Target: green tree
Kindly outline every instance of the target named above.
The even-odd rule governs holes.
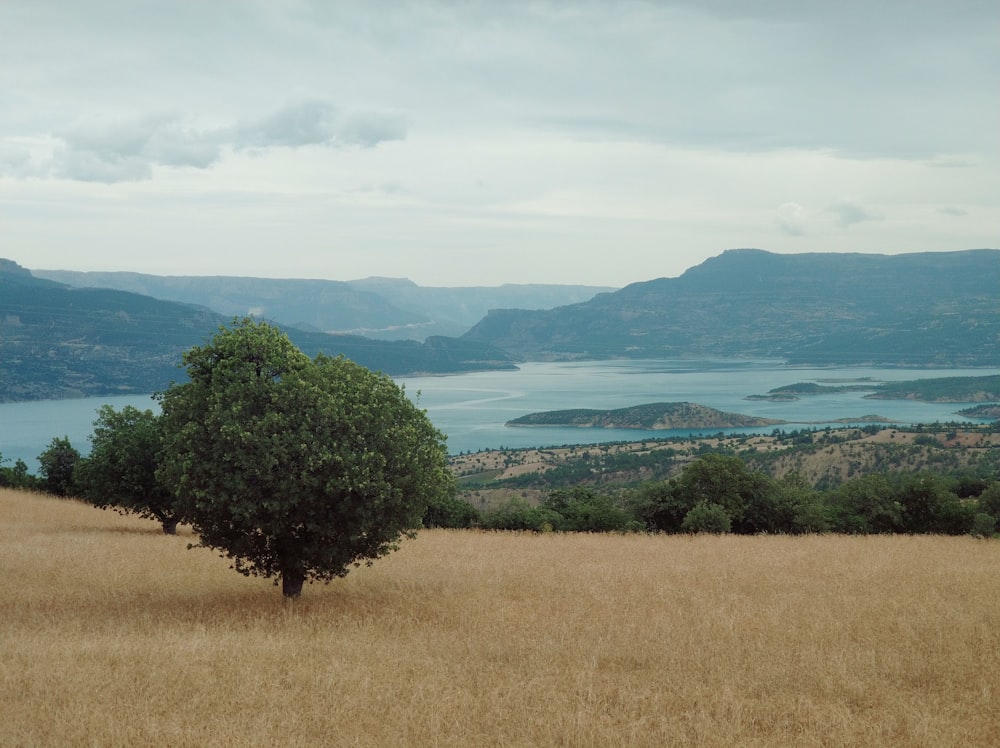
[[[432,500],[424,514],[422,522],[424,527],[431,528],[467,528],[477,526],[481,521],[481,514],[472,504],[458,497],[448,495]]]
[[[417,529],[429,504],[453,490],[442,436],[393,381],[342,358],[308,358],[277,328],[245,319],[221,330],[207,346],[191,348],[182,358],[191,381],[172,385],[161,397],[164,421],[164,451],[158,475],[175,491],[180,512],[201,537],[201,545],[218,549],[234,560],[234,569],[246,575],[280,577],[284,596],[299,596],[305,579],[328,581],[395,549],[399,539]]]
[[[898,500],[902,507],[904,531],[912,533],[964,534],[971,532],[976,511],[975,502],[962,503],[947,487],[941,477],[931,472],[904,477],[897,491]]]
[[[32,487],[35,481],[34,477],[29,474],[27,464],[20,458],[15,461],[13,467],[7,467],[2,464],[9,461],[0,454],[0,486],[7,486],[15,488],[28,488]]]
[[[723,534],[731,531],[731,521],[727,510],[721,505],[700,500],[686,515],[682,523],[682,530],[689,533],[702,533]]]
[[[599,532],[624,531],[629,525],[630,519],[629,515],[612,496],[595,492],[591,489],[579,486],[568,489],[562,489],[552,492],[543,503],[544,507],[558,513],[562,519],[555,528],[562,531],[587,532]]]
[[[39,472],[43,480],[42,489],[60,496],[70,495],[74,490],[73,475],[74,467],[80,459],[80,454],[71,444],[69,438],[64,436],[63,438],[53,438],[46,450],[38,456],[40,467]]]
[[[774,489],[772,479],[762,473],[752,472],[742,460],[732,455],[708,454],[697,459],[687,466],[677,481],[678,495],[690,509],[702,502],[722,506],[731,519],[733,532],[748,533],[771,530],[774,521],[771,494]]]
[[[148,409],[142,411],[132,406],[126,406],[119,412],[109,405],[104,405],[99,411],[90,439],[92,447],[89,456],[79,461],[74,472],[74,479],[84,499],[102,509],[113,508],[124,513],[132,513],[159,521],[165,534],[174,534],[180,518],[175,506],[175,499],[172,491],[156,477],[158,454],[162,447],[161,418]]]
[[[903,530],[903,508],[899,501],[895,490],[885,475],[877,474],[868,474],[847,481],[825,495],[831,518],[831,529],[836,532],[852,534],[893,533]]]
[[[993,481],[979,494],[978,503],[979,511],[985,513],[989,514],[1000,522],[1000,481]]]

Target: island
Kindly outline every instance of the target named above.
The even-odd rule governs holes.
[[[655,430],[758,427],[783,424],[787,421],[770,419],[725,412],[697,404],[686,402],[658,402],[611,410],[577,409],[548,411],[529,414],[507,422],[505,426],[518,427],[562,427]]]
[[[1000,420],[1000,403],[989,403],[959,410],[957,414],[972,418],[981,419],[996,419]]]
[[[975,377],[948,377],[886,383],[880,386],[876,392],[865,396],[868,399],[904,399],[928,402],[987,403],[1000,400],[1000,374]]]

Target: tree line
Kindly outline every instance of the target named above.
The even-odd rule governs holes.
[[[842,533],[846,534],[917,533],[992,536],[1000,522],[1000,478],[971,475],[948,476],[926,471],[908,474],[870,473],[849,479],[830,489],[818,489],[793,472],[778,479],[752,468],[739,456],[711,453],[697,457],[674,478],[641,482],[635,486],[610,490],[588,484],[556,489],[535,506],[519,496],[483,511],[456,497],[433,507],[424,520],[432,526],[544,531],[625,532],[706,532],[747,534],[770,533]]]

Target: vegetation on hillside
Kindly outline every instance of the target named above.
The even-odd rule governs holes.
[[[513,529],[593,530],[561,512],[567,491],[590,512],[607,515],[609,506],[618,511],[615,530],[688,531],[699,525],[684,519],[690,511],[719,519],[712,505],[724,507],[729,532],[872,532],[989,534],[1000,519],[1000,435],[994,427],[961,430],[952,427],[900,429],[873,427],[786,432],[777,430],[769,436],[718,436],[714,438],[647,440],[643,442],[566,447],[543,450],[517,450],[461,455],[451,460],[459,481],[460,495],[479,515],[462,514],[458,527],[472,524]],[[755,486],[742,499],[750,508],[692,488],[691,475],[700,473],[706,483],[710,474]],[[878,493],[868,492],[870,506],[844,507],[842,496],[877,478]],[[884,505],[895,507],[892,517],[875,523],[865,513]],[[569,513],[577,517],[582,509],[575,506]],[[554,506],[552,496],[563,496]]]

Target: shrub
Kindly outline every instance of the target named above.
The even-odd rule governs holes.
[[[718,504],[701,501],[692,508],[686,515],[682,523],[682,528],[685,532],[694,533],[706,533],[721,534],[730,532],[732,524],[729,516],[724,507]]]

